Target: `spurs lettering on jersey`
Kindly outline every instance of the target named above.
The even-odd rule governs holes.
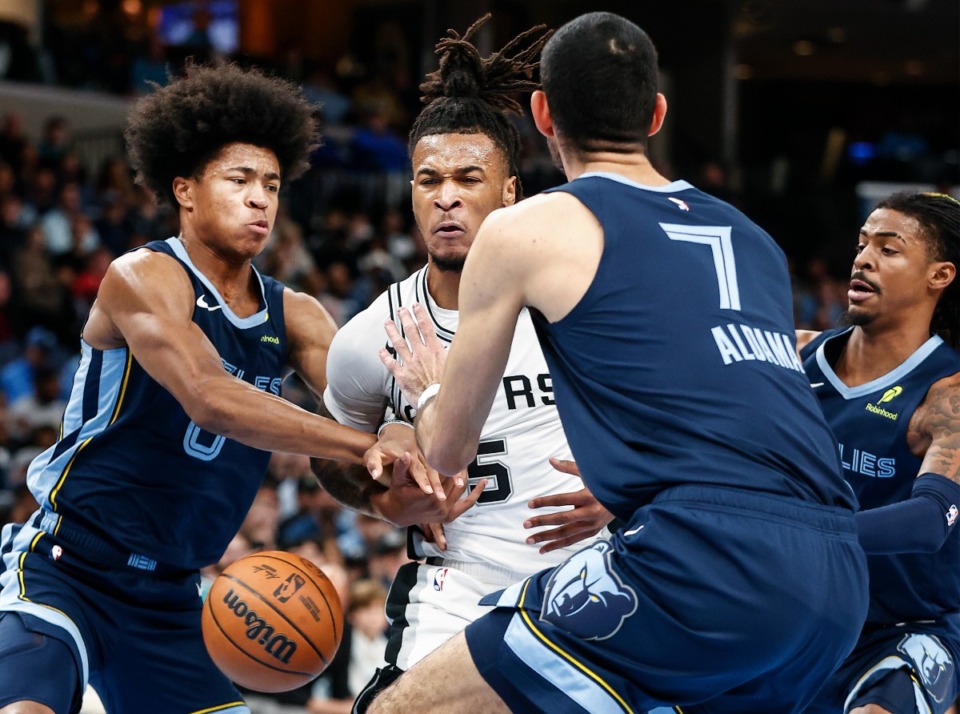
[[[549,373],[542,373],[534,376],[520,375],[506,375],[501,379],[500,392],[505,400],[507,409],[513,410],[543,406],[551,406],[555,404],[551,379]],[[405,400],[401,394],[402,412],[408,421],[413,422],[416,415],[416,409]],[[398,414],[396,406],[391,399],[388,403],[391,410]]]

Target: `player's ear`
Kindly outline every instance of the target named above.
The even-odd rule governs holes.
[[[945,290],[956,278],[957,268],[954,263],[946,261],[930,263],[930,278],[928,284],[932,290]]]
[[[517,176],[509,176],[504,182],[502,192],[502,206],[509,206],[515,204],[516,200]]]
[[[667,110],[667,102],[663,93],[657,93],[653,115],[649,131],[647,136],[653,136],[661,129]]]
[[[531,96],[531,115],[539,132],[545,136],[550,137],[554,136],[555,132],[549,107],[545,93],[541,90],[535,90]]]
[[[193,196],[192,194],[193,182],[183,177],[176,177],[173,181],[173,193],[179,205],[185,208],[193,208]]]

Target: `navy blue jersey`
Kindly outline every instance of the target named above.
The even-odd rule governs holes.
[[[771,238],[733,207],[680,181],[660,188],[644,187],[612,174],[588,174],[555,189],[572,194],[596,216],[604,230],[603,252],[594,280],[575,309],[552,325],[536,313],[535,321],[552,376],[558,408],[575,458],[591,491],[612,513],[625,520],[662,490],[678,484],[713,485],[795,497],[817,504],[854,508],[855,499],[841,477],[836,447],[796,354],[790,278],[785,257]]]
[[[266,471],[270,453],[198,429],[172,395],[145,372],[127,348],[99,350],[82,343],[81,361],[65,413],[58,442],[34,460],[28,471],[28,485],[42,508],[144,557],[148,571],[151,560],[173,567],[196,568],[218,560],[241,524]],[[173,256],[182,264],[193,284],[196,304],[192,318],[217,349],[226,371],[262,390],[279,395],[286,357],[282,283],[257,274],[261,287],[260,310],[247,318],[236,317],[211,283],[194,267],[180,241],[173,239],[148,243],[145,248]]]
[[[887,374],[857,387],[847,387],[836,375],[833,368],[853,328],[845,328],[821,333],[804,348],[802,356],[808,376],[838,443],[844,474],[857,496],[863,510],[908,500],[922,461],[912,454],[906,442],[910,419],[933,383],[960,370],[960,354],[937,337],[932,337],[905,361]],[[871,601],[867,622],[882,625],[946,618],[954,637],[960,636],[960,623],[957,612],[960,592],[960,530],[955,528],[937,554],[868,555]]]

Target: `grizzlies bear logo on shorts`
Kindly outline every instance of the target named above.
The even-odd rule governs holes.
[[[931,635],[919,634],[912,634],[903,638],[897,648],[902,653],[911,661],[916,672],[929,695],[938,703],[943,703],[947,696],[954,676],[954,664],[950,655],[937,638]]]
[[[637,609],[636,593],[629,586],[625,586],[610,566],[609,559],[610,543],[603,541],[583,550],[574,555],[552,573],[547,583],[540,618],[586,640],[600,640],[608,638],[619,630],[623,620]]]

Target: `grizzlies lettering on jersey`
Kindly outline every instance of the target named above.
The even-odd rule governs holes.
[[[479,441],[477,457],[468,468],[468,483],[472,486],[485,477],[489,481],[476,506],[444,526],[448,548],[445,552],[415,537],[413,554],[419,557],[441,557],[446,562],[483,564],[485,577],[508,583],[543,567],[555,565],[584,544],[540,555],[536,546],[526,545],[523,521],[538,514],[526,506],[533,496],[578,491],[583,486],[577,477],[558,472],[549,465],[548,457],[570,459],[570,452],[553,397],[553,384],[527,311],[520,316],[505,371]],[[405,400],[394,379],[377,357],[378,349],[389,345],[382,325],[387,318],[397,321],[398,308],[420,302],[425,308],[441,341],[451,342],[459,320],[458,312],[439,308],[427,291],[427,267],[391,287],[337,333],[328,354],[328,384],[323,401],[338,421],[368,432],[376,430],[384,418],[398,415],[411,423],[417,410]]]
[[[845,477],[855,492],[862,509],[870,509],[909,499],[922,462],[912,454],[907,443],[907,433],[910,419],[933,383],[960,370],[960,355],[936,336],[932,337],[903,363],[885,375],[863,385],[848,387],[839,379],[833,368],[853,328],[842,328],[821,333],[804,348],[802,354],[805,370],[836,437]],[[937,622],[934,631],[942,631],[945,625],[960,644],[960,614],[956,611],[960,598],[960,533],[955,529],[938,552],[868,556],[872,599],[866,623],[886,626],[907,621],[928,620]]]
[[[575,456],[590,489],[604,505],[624,521],[659,492],[677,483],[725,486],[800,498],[814,503],[853,507],[852,495],[841,479],[833,440],[797,359],[786,257],[770,237],[732,207],[680,181],[660,188],[645,187],[613,174],[587,174],[554,190],[571,193],[595,215],[605,230],[603,252],[595,278],[576,308],[554,324],[534,313],[534,319],[553,379],[557,402]]]
[[[218,560],[243,520],[266,471],[270,454],[197,428],[171,394],[146,373],[127,348],[100,350],[83,343],[79,369],[62,423],[60,440],[32,462],[26,480],[42,508],[79,527],[92,529],[128,551],[139,554],[147,571],[154,562],[192,570]],[[210,282],[194,267],[180,241],[175,238],[149,243],[143,248],[173,256],[189,275],[196,296],[193,320],[221,354],[224,370],[262,390],[279,395],[286,357],[282,283],[256,273],[261,289],[260,310],[245,319],[235,315]],[[109,533],[98,531],[109,523]]]

